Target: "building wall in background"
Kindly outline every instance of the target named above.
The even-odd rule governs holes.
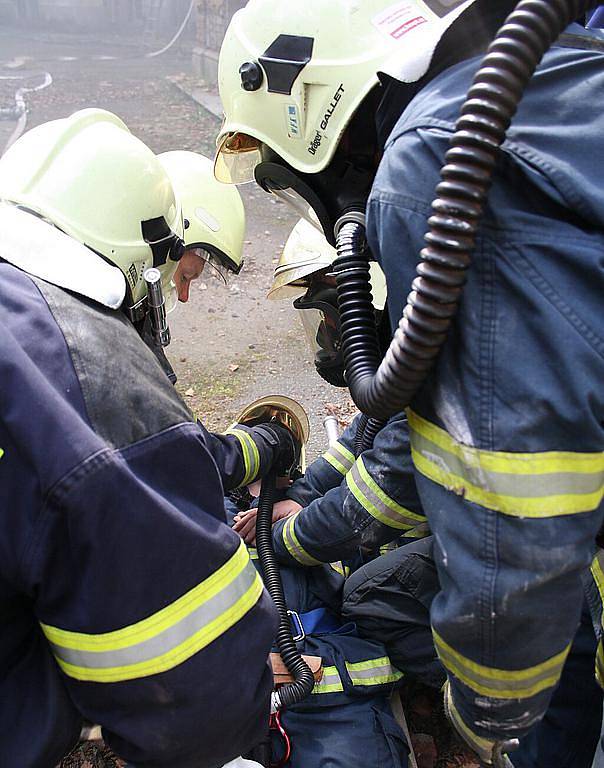
[[[0,0],[0,19],[10,22],[40,28],[47,26],[53,28],[64,24],[68,28],[87,30],[104,28],[127,32],[133,28],[151,26],[155,36],[162,38],[181,22],[190,4],[190,0]]]
[[[228,25],[234,13],[246,5],[246,0],[197,0],[197,40],[193,56],[193,64],[196,73],[206,85],[213,86],[217,85],[219,51]]]

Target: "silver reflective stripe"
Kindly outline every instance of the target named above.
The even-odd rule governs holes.
[[[402,672],[393,667],[388,657],[354,663],[346,662],[346,667],[352,683],[357,686],[369,686],[386,684],[398,681],[404,676]]]
[[[181,645],[200,630],[229,611],[251,588],[258,577],[257,571],[250,561],[236,578],[213,597],[198,608],[162,632],[144,641],[110,651],[84,651],[64,647],[51,642],[54,655],[60,660],[77,667],[91,669],[105,669],[128,666],[152,660],[169,652]]]
[[[415,527],[426,520],[423,516],[416,515],[403,507],[393,500],[373,481],[364,465],[362,457],[356,462],[346,477],[346,483],[361,506],[374,517],[385,525],[400,530],[404,530]]]
[[[414,539],[418,539],[426,537],[431,535],[431,530],[428,522],[415,527],[405,532],[403,535],[404,538]]]
[[[315,558],[302,547],[296,534],[295,525],[296,519],[300,513],[300,511],[288,518],[282,529],[282,536],[283,542],[291,557],[301,564],[308,566],[315,566],[322,563]]]
[[[495,698],[513,698],[520,699],[529,698],[547,689],[556,685],[570,649],[570,645],[560,653],[542,663],[526,669],[516,670],[505,670],[487,667],[478,664],[463,656],[448,645],[433,629],[433,636],[438,654],[445,667],[466,685],[478,693]]]
[[[324,694],[344,691],[340,676],[336,667],[332,666],[333,667],[325,667],[323,671],[323,676],[321,680],[315,683],[313,694]]]
[[[322,457],[335,468],[340,474],[345,475],[350,469],[354,463],[355,459],[353,454],[339,442],[335,442],[330,448]]]
[[[433,462],[445,472],[457,476],[482,489],[500,496],[527,498],[537,498],[571,494],[589,495],[601,491],[604,480],[604,472],[584,473],[559,471],[542,474],[519,474],[488,470],[481,466],[473,466],[456,455],[437,445],[421,434],[413,433],[413,448],[429,461]]]
[[[260,458],[258,449],[251,435],[243,430],[237,429],[227,431],[227,435],[232,435],[236,437],[241,445],[244,463],[245,475],[240,486],[244,486],[256,479],[260,469]]]

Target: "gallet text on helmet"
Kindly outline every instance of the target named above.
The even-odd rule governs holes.
[[[320,127],[322,131],[327,130],[330,121],[345,91],[344,85],[340,83],[340,85],[334,94],[321,122]],[[307,149],[308,153],[314,156],[321,145],[324,137],[320,130],[317,129],[315,136]]]

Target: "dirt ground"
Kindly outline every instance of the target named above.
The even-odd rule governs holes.
[[[316,375],[297,316],[289,301],[271,303],[265,298],[279,254],[296,220],[286,206],[250,185],[242,189],[247,215],[244,270],[226,286],[206,272],[193,288],[189,304],[180,306],[170,317],[174,341],[167,351],[179,377],[178,388],[191,408],[211,430],[226,429],[242,407],[264,394],[286,394],[300,401],[310,415],[312,430],[309,457],[314,457],[327,447],[322,422],[327,413],[334,412],[346,422],[355,410],[345,390],[338,390],[322,382]],[[0,108],[12,106],[16,81],[2,78],[48,70],[54,79],[51,87],[28,96],[28,128],[90,106],[106,108],[118,114],[134,132],[156,152],[178,149],[196,150],[212,157],[218,120],[181,92],[169,78],[191,79],[190,57],[185,50],[153,59],[142,59],[135,44],[41,33],[25,36],[20,31],[0,29]],[[14,122],[0,120],[0,152],[14,127]]]

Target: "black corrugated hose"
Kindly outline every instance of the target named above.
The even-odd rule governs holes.
[[[366,414],[361,414],[359,420],[356,431],[354,445],[354,452],[355,458],[359,457],[362,451],[363,440],[366,429],[370,419]]]
[[[424,382],[439,353],[458,308],[501,144],[533,73],[545,53],[566,27],[597,3],[592,0],[522,0],[510,15],[490,46],[470,89],[459,118],[437,189],[420,262],[405,309],[386,356],[381,360],[374,324],[368,260],[364,228],[356,222],[343,223],[337,239],[338,258],[333,266],[336,276],[342,328],[342,343],[347,380],[353,399],[361,411],[375,418],[388,418],[406,407]]]
[[[272,516],[275,492],[276,475],[272,471],[262,481],[257,517],[256,534],[256,544],[262,568],[264,583],[276,606],[279,616],[279,626],[277,634],[277,644],[282,659],[295,681],[282,686],[277,693],[281,707],[287,707],[302,701],[312,692],[315,680],[311,670],[302,657],[293,638],[292,628],[284,593],[281,577],[272,542]]]
[[[372,449],[374,444],[375,438],[382,428],[386,425],[387,420],[371,418],[369,419],[362,438],[360,449],[360,453]]]
[[[355,458],[357,458],[365,451],[370,450],[373,446],[376,437],[380,430],[388,423],[384,420],[370,418],[365,414],[361,414],[355,435],[354,450]]]

